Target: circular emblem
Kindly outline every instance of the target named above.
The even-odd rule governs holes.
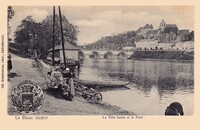
[[[16,86],[12,92],[11,98],[12,98],[13,105],[18,112],[24,114],[32,114],[38,111],[42,106],[42,101],[44,100],[44,96],[43,91],[37,84],[29,80],[25,80],[25,81]]]

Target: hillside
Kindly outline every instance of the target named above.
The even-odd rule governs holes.
[[[178,29],[177,25],[175,24],[161,24],[165,21],[163,19],[158,29],[154,29],[152,24],[146,24],[145,26],[141,27],[139,27],[135,32],[134,30],[128,31],[127,32],[111,36],[102,37],[101,39],[93,43],[89,44],[84,47],[87,49],[121,49],[125,46],[136,46],[135,43],[136,42],[140,41],[142,39],[158,39],[158,42],[161,43],[174,43],[178,41],[189,41],[194,40],[194,31],[191,31],[190,33],[189,29],[184,29],[182,30]]]
[[[121,34],[110,36],[103,37],[99,40],[86,46],[86,48],[91,49],[89,48],[102,49],[106,49],[104,48],[111,49],[120,49],[124,46],[128,44],[130,45],[134,45],[135,40],[136,36],[137,33],[134,31],[128,31],[128,32]]]
[[[93,43],[89,44],[86,46],[84,47],[87,49],[93,49],[91,48],[100,49],[123,49],[121,48],[128,45],[131,46],[135,46],[134,42],[139,40],[144,39],[144,36],[148,31],[153,29],[153,26],[149,24],[147,24],[143,27],[139,27],[136,31],[131,30],[133,31],[128,31],[124,33],[118,34],[116,35],[103,37],[99,40]]]

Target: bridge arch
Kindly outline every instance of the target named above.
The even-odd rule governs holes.
[[[95,51],[93,51],[91,55],[88,56],[91,58],[99,58],[100,56],[99,52]]]
[[[106,52],[103,57],[105,58],[103,59],[112,59],[113,57],[113,53],[109,51],[110,52]]]
[[[117,56],[119,59],[124,58],[128,57],[127,56],[127,54],[125,52],[121,52],[117,54]]]

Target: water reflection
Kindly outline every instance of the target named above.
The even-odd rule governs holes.
[[[121,81],[127,81],[131,83],[129,87],[132,87],[135,91],[130,93],[140,96],[146,97],[150,97],[154,98],[158,96],[158,100],[155,104],[158,102],[163,105],[163,109],[166,102],[165,98],[168,101],[173,101],[173,95],[175,96],[180,95],[176,99],[186,100],[187,96],[194,97],[190,95],[194,93],[194,73],[193,69],[194,67],[194,63],[188,62],[163,61],[153,61],[131,60],[109,60],[99,59],[101,60],[93,59],[85,60],[81,67],[80,79],[102,81],[109,80],[114,81],[112,80]],[[123,94],[122,89],[117,93]],[[130,98],[134,97],[130,94]],[[111,102],[113,102],[114,99],[111,99]],[[108,92],[113,94],[115,92]],[[150,99],[152,98],[149,98],[149,102],[151,102]]]
[[[160,95],[164,95],[161,93],[164,93],[168,91],[171,93],[177,89],[189,89],[189,91],[193,91],[193,86],[194,82],[193,77],[194,74],[193,69],[193,63],[186,62],[162,61],[148,61],[126,60],[96,60],[92,59],[94,60],[86,60],[82,66],[81,69],[80,78],[82,79],[93,80],[114,80],[127,81],[143,87],[142,91],[146,92],[150,91],[152,85],[154,85],[158,86],[158,90]]]

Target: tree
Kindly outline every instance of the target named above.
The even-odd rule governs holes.
[[[41,23],[37,23],[36,21],[32,19],[32,16],[28,16],[24,19],[22,20],[20,25],[17,28],[15,32],[15,39],[14,39],[16,43],[22,44],[26,46],[28,46],[25,53],[28,53],[28,49],[31,53],[34,49],[40,50],[41,53],[42,51],[42,55],[44,58],[46,54],[49,49],[52,48],[53,30],[53,16],[51,15],[49,16],[47,16]],[[70,23],[69,22],[65,16],[62,16],[63,25],[63,29],[64,41],[74,45],[76,45],[77,38],[78,32],[79,32],[77,27]],[[55,20],[56,21],[55,26],[55,45],[57,45],[61,43],[61,35],[59,17],[60,16],[56,15]]]
[[[8,6],[7,14],[8,26],[7,24],[8,28],[8,38],[10,42],[11,38],[10,40],[9,35],[11,32],[11,30],[10,23],[9,23],[12,18],[13,17],[15,13],[12,7],[13,6]]]
[[[63,15],[62,18],[63,31],[64,41],[74,45],[77,45],[77,42],[76,44],[78,33],[79,33],[78,28],[79,27],[75,26],[69,22],[67,18]],[[48,16],[42,21],[42,25],[46,40],[47,41],[51,43],[52,43],[52,34],[53,30],[52,32],[53,15],[49,15],[51,16]],[[61,35],[60,26],[59,17],[56,13],[55,18],[55,45],[57,45],[61,43]]]
[[[191,31],[189,34],[189,40],[195,41],[194,40],[194,31]]]
[[[41,25],[40,23],[36,23],[32,18],[32,16],[27,16],[26,18],[22,20],[20,25],[17,28],[15,32],[15,37],[14,41],[17,43],[27,45],[28,47],[28,49],[32,50],[36,48],[38,48],[39,43],[41,38]],[[26,54],[28,51],[29,50],[26,50]]]
[[[27,16],[26,18],[21,21],[21,23],[17,28],[15,34],[15,42],[20,43],[24,43],[28,44],[30,41],[29,42],[30,38],[30,34],[32,33],[31,30],[32,30],[31,27],[33,27],[34,21],[32,18],[32,16]]]

